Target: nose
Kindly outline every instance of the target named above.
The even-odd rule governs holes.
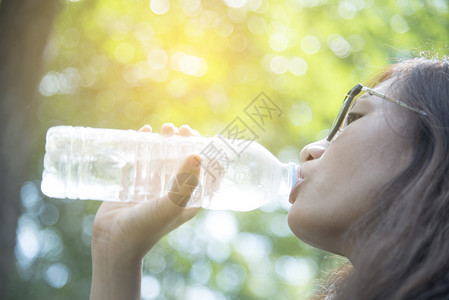
[[[321,158],[325,151],[329,142],[325,139],[309,144],[303,148],[300,154],[300,159],[301,163],[312,160]]]

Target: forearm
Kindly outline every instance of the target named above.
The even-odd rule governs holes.
[[[105,253],[92,253],[92,283],[90,297],[91,300],[101,300],[105,299],[116,300],[129,299],[131,300],[140,299],[141,289],[140,290],[141,281],[142,259],[128,260],[122,259],[120,258],[116,259],[109,254]]]

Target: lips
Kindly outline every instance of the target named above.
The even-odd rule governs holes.
[[[289,198],[289,202],[293,204],[295,202],[296,198],[297,195],[300,188],[300,184],[304,181],[304,177],[303,179],[300,169],[301,171],[301,168],[298,168],[297,175],[298,180],[296,182],[292,188]]]

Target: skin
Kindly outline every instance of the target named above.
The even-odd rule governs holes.
[[[200,208],[185,208],[175,204],[179,197],[171,198],[167,196],[151,201],[136,203],[125,203],[103,202],[96,215],[93,227],[92,246],[92,283],[90,299],[140,299],[140,291],[142,260],[145,254],[156,244],[159,239],[191,218],[198,212]],[[187,125],[183,125],[179,129],[170,123],[162,125],[161,134],[166,136],[175,135],[190,136],[199,134]],[[200,170],[200,157],[191,154],[177,173],[184,175],[188,173],[198,177]],[[152,132],[151,126],[147,125],[140,129],[140,131]],[[181,187],[180,192],[186,195],[190,194],[190,189]],[[177,191],[176,196],[180,196]]]
[[[289,211],[288,222],[293,233],[301,240],[315,247],[331,252],[343,255],[350,259],[351,250],[349,245],[344,244],[343,237],[348,229],[356,220],[370,209],[374,203],[374,195],[378,191],[410,164],[412,155],[411,138],[411,130],[408,125],[408,117],[412,112],[397,105],[376,97],[364,94],[353,106],[349,113],[362,115],[349,124],[345,121],[344,127],[331,142],[323,140],[307,145],[301,152],[301,176],[304,180],[295,191],[294,197],[295,201]],[[386,91],[391,83],[391,79],[374,88],[378,91],[394,97]]]
[[[350,259],[351,249],[344,242],[342,237],[351,225],[373,205],[375,193],[406,167],[411,161],[412,150],[409,129],[407,122],[410,111],[374,96],[365,95],[360,98],[350,112],[364,115],[350,124],[346,124],[342,131],[330,142],[323,140],[307,145],[301,152],[301,175],[304,179],[293,195],[294,202],[289,212],[288,221],[292,232],[300,239],[318,248],[346,256]],[[140,299],[141,270],[143,257],[157,242],[163,236],[193,217],[198,212],[199,208],[185,208],[175,204],[166,196],[155,200],[136,204],[104,202],[98,211],[94,222],[92,242],[92,263],[93,267],[91,299]],[[172,123],[162,125],[161,133],[165,135],[199,135],[196,131],[185,124],[178,129]],[[177,174],[189,173],[198,177],[200,170],[199,156],[189,156]],[[375,89],[395,97],[387,92],[389,80]],[[181,193],[188,196],[190,189],[181,189]],[[147,125],[140,130],[151,131],[151,127]]]

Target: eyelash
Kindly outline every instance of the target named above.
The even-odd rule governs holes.
[[[363,116],[362,114],[358,113],[348,113],[347,117],[346,115],[345,126],[346,126],[350,124]]]

